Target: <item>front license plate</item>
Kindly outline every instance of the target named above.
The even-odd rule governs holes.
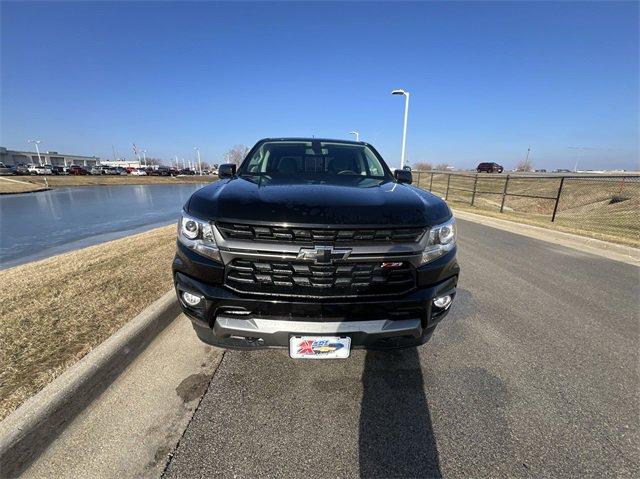
[[[304,359],[344,359],[349,357],[350,353],[351,337],[317,336],[292,336],[290,339],[290,357]]]

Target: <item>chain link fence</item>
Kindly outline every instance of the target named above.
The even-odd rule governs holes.
[[[597,238],[617,241],[640,246],[640,176],[628,175],[611,176],[605,175],[559,176],[547,175],[473,174],[438,172],[413,172],[414,184],[442,197],[454,207],[504,214],[508,217],[524,219],[532,223],[553,223],[565,229]]]

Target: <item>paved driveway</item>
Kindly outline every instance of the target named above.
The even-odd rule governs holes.
[[[166,477],[259,476],[302,477],[391,477],[578,476],[640,477],[640,439],[638,415],[640,410],[638,367],[640,276],[636,267],[469,222],[459,221],[461,277],[456,305],[428,344],[420,349],[386,353],[355,351],[349,360],[330,362],[292,362],[284,351],[227,352],[167,470]]]

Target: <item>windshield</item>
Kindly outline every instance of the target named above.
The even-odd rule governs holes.
[[[323,180],[336,179],[340,176],[356,176],[360,178],[368,178],[383,179],[391,177],[387,167],[373,150],[365,145],[334,142],[310,141],[301,141],[268,141],[259,145],[242,164],[238,173],[242,176],[252,176],[257,175],[273,177],[302,177]]]

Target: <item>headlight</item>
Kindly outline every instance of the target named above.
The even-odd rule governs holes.
[[[220,252],[215,241],[213,229],[212,225],[207,221],[196,218],[183,212],[178,224],[178,240],[188,248],[202,255],[218,261],[222,262]]]
[[[457,234],[455,219],[452,217],[449,221],[433,227],[427,232],[428,238],[427,244],[422,254],[421,264],[425,264],[434,260],[442,256],[455,247]]]

